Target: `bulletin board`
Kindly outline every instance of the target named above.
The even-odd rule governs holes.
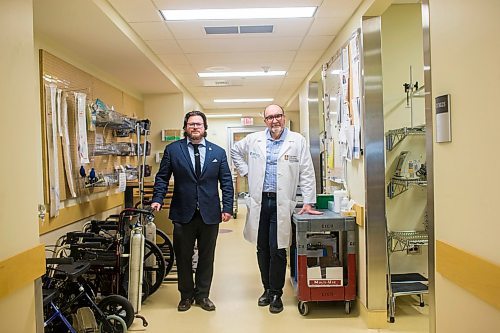
[[[81,173],[81,166],[88,176],[92,168],[98,174],[111,174],[118,165],[137,165],[137,157],[133,156],[95,155],[94,146],[104,143],[129,142],[134,143],[135,137],[132,133],[127,137],[117,137],[113,135],[113,130],[104,126],[92,126],[89,115],[89,107],[97,98],[121,114],[131,118],[141,117],[143,113],[143,106],[141,101],[98,79],[78,68],[60,59],[44,50],[40,50],[40,84],[41,94],[44,184],[44,198],[48,214],[52,218],[56,217],[64,202],[70,199],[75,199],[79,203],[92,201],[93,193],[110,191],[110,186],[93,186],[89,187]],[[81,157],[82,150],[80,137],[83,133],[87,137],[87,161]],[[86,123],[81,122],[82,118],[81,112],[86,113]]]
[[[361,99],[362,89],[361,85],[360,42],[360,31],[356,30],[349,39],[330,60],[329,62],[323,65],[324,108],[326,136],[325,140],[326,162],[326,177],[331,181],[342,183],[346,181],[346,164],[362,157],[362,134]]]

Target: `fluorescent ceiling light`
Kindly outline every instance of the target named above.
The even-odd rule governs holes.
[[[242,117],[242,114],[205,114],[207,118],[233,118]]]
[[[217,103],[237,103],[256,102],[269,102],[273,101],[273,98],[256,98],[250,99],[252,98],[248,99],[214,99],[214,102]]]
[[[211,20],[234,19],[253,19],[288,18],[294,18],[313,17],[317,7],[286,7],[284,8],[250,8],[228,9],[209,9],[187,10],[160,10],[161,13],[164,19],[168,21],[183,20]]]
[[[242,77],[265,76],[282,76],[286,75],[286,71],[249,71],[245,72],[203,72],[197,73],[200,78],[215,77]]]

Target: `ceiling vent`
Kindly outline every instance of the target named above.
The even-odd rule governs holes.
[[[254,26],[231,26],[209,27],[204,27],[205,31],[207,35],[228,34],[238,34],[261,33],[273,33],[274,25],[256,25]]]
[[[207,35],[218,34],[238,34],[239,32],[238,26],[224,26],[220,27],[204,27],[205,31]]]
[[[241,34],[248,33],[272,33],[273,31],[273,25],[258,25],[256,26],[241,26],[239,27],[240,31]]]

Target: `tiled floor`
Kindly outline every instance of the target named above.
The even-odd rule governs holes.
[[[306,316],[300,315],[297,309],[297,301],[290,283],[286,283],[283,298],[285,309],[281,314],[270,314],[267,307],[257,307],[257,299],[262,293],[254,246],[243,239],[242,232],[245,214],[240,204],[238,219],[222,224],[218,240],[215,264],[215,273],[210,297],[217,306],[216,312],[206,312],[196,305],[186,312],[178,312],[176,308],[179,300],[176,282],[164,283],[156,293],[148,298],[142,306],[141,314],[150,322],[146,328],[142,327],[141,321],[136,319],[129,331],[143,331],[152,333],[215,332],[219,333],[234,332],[242,333],[319,332],[355,333],[360,332],[397,332],[420,333],[428,332],[428,306],[419,308],[417,298],[401,297],[397,299],[397,310],[396,322],[389,325],[387,329],[368,329],[356,308],[348,315],[344,314],[344,302],[328,302],[314,303],[310,305],[310,313]]]

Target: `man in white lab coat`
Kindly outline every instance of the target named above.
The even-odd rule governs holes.
[[[273,104],[266,107],[264,114],[264,119],[268,128],[264,131],[250,134],[235,144],[231,150],[231,157],[239,173],[248,178],[249,188],[249,195],[246,200],[248,210],[244,234],[245,239],[257,245],[257,256],[264,292],[257,302],[259,306],[269,306],[270,313],[280,313],[283,309],[283,304],[281,298],[285,281],[286,267],[286,248],[290,246],[291,240],[291,216],[296,206],[296,194],[298,184],[301,189],[304,204],[299,213],[322,214],[311,207],[316,201],[316,187],[314,169],[310,153],[305,138],[298,133],[290,131],[285,125],[285,115],[282,107]]]

